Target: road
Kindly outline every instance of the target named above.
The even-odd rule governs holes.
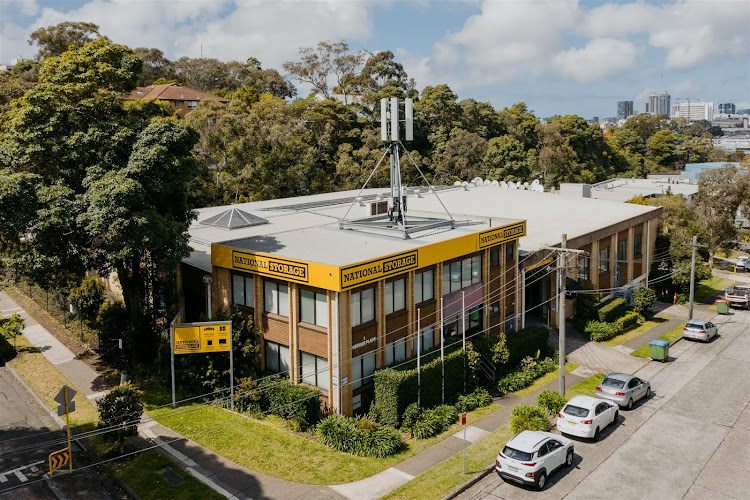
[[[682,340],[671,347],[669,363],[651,362],[636,373],[651,382],[654,394],[648,401],[643,401],[631,411],[621,411],[617,425],[606,429],[598,443],[574,438],[576,455],[573,469],[561,469],[551,476],[543,492],[503,482],[494,472],[458,497],[464,499],[634,499],[653,498],[661,500],[684,499],[747,499],[750,491],[750,361],[750,311],[733,310],[733,315],[716,317],[712,320],[719,325],[719,335],[707,344]]]

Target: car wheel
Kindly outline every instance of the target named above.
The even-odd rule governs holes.
[[[616,410],[614,416],[613,423],[616,424],[619,416],[619,411]]]
[[[546,483],[546,473],[542,471],[537,477],[536,485],[538,490],[542,490],[544,487]]]
[[[634,399],[630,398],[627,404],[627,408],[628,410],[632,410],[633,406],[633,400]]]
[[[649,386],[646,391],[645,397],[646,399],[650,398],[651,394],[651,390]]]
[[[569,450],[566,457],[566,465],[567,467],[571,467],[573,463],[574,453],[573,455],[573,450]]]
[[[600,437],[600,430],[598,426],[595,431],[594,438],[593,436],[594,441],[599,441]]]

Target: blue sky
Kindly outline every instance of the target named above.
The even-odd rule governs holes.
[[[537,0],[436,1],[418,0],[320,0],[316,1],[240,0],[0,0],[0,62],[6,63],[16,56],[32,57],[36,50],[26,42],[33,29],[67,20],[91,21],[99,25],[101,33],[121,44],[161,48],[169,58],[206,56],[227,60],[257,57],[265,66],[280,69],[283,62],[295,58],[300,46],[312,46],[322,40],[347,40],[353,48],[372,51],[392,50],[419,87],[446,83],[461,97],[489,101],[498,109],[522,100],[541,117],[562,114],[605,117],[615,115],[617,100],[633,100],[636,111],[644,111],[648,94],[667,90],[672,96],[716,102],[734,102],[741,108],[750,108],[750,2],[746,0],[611,1]]]

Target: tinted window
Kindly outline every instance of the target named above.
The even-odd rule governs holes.
[[[521,461],[530,461],[532,457],[532,453],[523,452],[507,446],[505,446],[502,451],[502,454],[510,458]]]
[[[688,328],[693,329],[699,329],[699,330],[703,328],[703,325],[702,325],[695,323],[689,323],[685,326]]]
[[[624,381],[612,378],[605,378],[602,382],[602,386],[614,388],[620,388],[624,387]]]
[[[628,388],[632,388],[636,386],[638,383],[637,379],[632,379],[628,384]]]
[[[566,405],[564,409],[563,408],[563,413],[576,417],[582,418],[587,416],[589,412],[588,409],[572,405]]]
[[[561,442],[554,440],[552,440],[548,442],[550,451],[555,450],[563,446]]]
[[[545,443],[540,447],[540,448],[537,454],[538,457],[541,457],[546,455],[549,451],[549,442]]]

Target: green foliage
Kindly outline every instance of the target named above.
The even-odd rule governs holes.
[[[600,342],[603,341],[608,340],[622,333],[623,327],[619,323],[599,321],[591,321],[586,324],[584,332],[589,339]]]
[[[100,36],[99,32],[99,28],[95,23],[81,22],[63,22],[56,25],[38,29],[30,34],[29,40],[29,44],[38,45],[38,51],[36,56],[37,60],[43,60],[52,57],[58,57],[68,50],[71,46],[76,47],[80,47]]]
[[[596,305],[598,301],[598,295],[591,293],[578,293],[576,296],[576,312],[575,317],[583,322],[597,318]],[[581,286],[582,290],[587,291],[594,290],[595,288],[593,284],[589,281],[585,281]]]
[[[238,379],[235,389],[235,407],[238,411],[253,414],[261,414],[261,394],[258,382],[249,377],[244,378]]]
[[[374,386],[375,398],[370,410],[370,418],[384,425],[399,427],[400,419],[407,407],[418,400],[417,370],[407,365],[402,369],[388,368],[376,371],[374,377]],[[421,402],[424,407],[433,407],[442,403],[442,374],[440,357],[421,365]],[[445,397],[446,403],[453,403],[462,392],[464,385],[464,356],[462,350],[456,350],[445,355]]]
[[[505,366],[513,367],[519,364],[521,360],[529,356],[533,357],[537,357],[540,353],[544,353],[548,348],[549,331],[546,327],[538,326],[530,326],[508,335],[506,343],[509,355]]]
[[[137,435],[137,425],[143,413],[144,406],[142,400],[143,393],[132,386],[129,381],[113,388],[109,393],[98,400],[97,405],[99,413],[99,429],[114,429],[103,436],[118,441],[122,451],[126,437]]]
[[[511,392],[517,391],[529,386],[538,378],[545,374],[553,371],[557,368],[555,360],[549,357],[537,362],[530,357],[526,357],[523,362],[522,365],[499,380],[497,388],[501,395]]]
[[[100,307],[97,316],[97,322],[100,332],[100,340],[103,353],[101,354],[107,361],[111,363],[117,359],[121,354],[120,350],[114,348],[118,343],[118,339],[123,339],[124,346],[133,340],[126,337],[128,317],[123,301],[112,302],[106,301]]]
[[[402,447],[401,437],[397,430],[388,426],[382,426],[363,417],[351,418],[336,414],[327,417],[320,421],[316,428],[318,439],[325,445],[340,451],[356,455],[383,458],[397,453]]]
[[[105,299],[105,288],[101,281],[95,278],[85,278],[78,287],[73,289],[70,293],[68,298],[70,302],[75,308],[84,318],[91,319],[96,315]]]
[[[599,306],[597,312],[599,321],[606,322],[612,322],[624,315],[628,307],[627,302],[621,298],[613,298],[606,301]]]
[[[629,311],[615,321],[614,323],[618,325],[624,330],[638,323],[638,322],[643,317],[635,311]]]
[[[432,409],[424,409],[418,406],[417,403],[411,403],[404,413],[401,430],[418,439],[425,439],[439,434],[456,422],[458,417],[458,413],[455,407],[450,405],[440,405]]]
[[[273,376],[259,380],[259,390],[261,394],[260,405],[261,411],[271,413],[287,420],[289,425],[296,430],[304,430],[318,422],[321,416],[320,403],[320,390],[301,384],[293,384],[286,378],[278,376]]]
[[[541,408],[535,406],[523,405],[516,405],[512,410],[510,422],[511,431],[517,434],[524,430],[539,431],[546,431],[551,427],[547,416]]]
[[[486,389],[480,388],[476,388],[472,393],[459,396],[455,405],[457,412],[462,413],[472,411],[477,408],[484,407],[492,404],[492,397]]]
[[[13,339],[13,347],[15,350],[17,346],[16,341],[17,337],[21,335],[25,326],[25,322],[18,313],[13,313],[10,318],[6,318],[0,317],[0,335],[8,339]]]
[[[634,308],[640,315],[646,316],[651,314],[651,308],[656,304],[656,293],[653,289],[646,287],[640,287],[634,291]]]
[[[554,417],[564,407],[568,400],[562,395],[555,391],[549,390],[544,390],[537,396],[537,405],[548,415]]]

